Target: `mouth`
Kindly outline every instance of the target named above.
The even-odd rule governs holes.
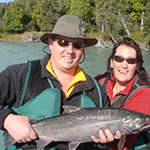
[[[65,62],[70,63],[73,61],[73,57],[68,56],[64,56],[63,58]]]
[[[126,70],[119,70],[119,73],[126,74],[129,72]]]

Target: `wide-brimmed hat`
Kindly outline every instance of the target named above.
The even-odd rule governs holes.
[[[84,41],[86,45],[87,46],[91,46],[96,44],[97,43],[97,39],[95,38],[87,38],[86,36],[85,27],[82,20],[79,17],[75,16],[65,15],[61,17],[60,17],[56,23],[52,31],[53,32],[49,32],[42,35],[40,39],[43,43],[48,44],[48,38],[53,37],[57,35],[60,35],[71,38],[84,39]]]

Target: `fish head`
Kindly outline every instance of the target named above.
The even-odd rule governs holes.
[[[138,133],[138,132],[143,130],[143,127],[147,125],[147,119],[145,118],[136,118],[133,123],[133,127],[132,132],[134,133]]]
[[[145,128],[146,125],[147,127],[148,121],[145,116],[144,118],[138,117],[132,118],[129,117],[125,119],[123,124],[121,128],[121,129],[123,132],[123,133],[127,135],[128,134],[135,134],[141,131]]]
[[[141,131],[146,130],[150,130],[150,116],[147,116],[146,118],[146,122],[147,122],[141,129]]]

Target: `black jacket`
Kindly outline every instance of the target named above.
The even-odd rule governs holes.
[[[18,64],[7,67],[4,71],[0,73],[0,128],[2,131],[3,127],[3,123],[8,114],[13,113],[11,109],[11,107],[18,107],[20,103],[21,96],[25,81],[28,69],[28,63],[24,63],[26,64]],[[39,78],[45,79],[50,78],[54,86],[60,90],[62,99],[61,101],[62,105],[66,105],[64,104],[71,105],[80,106],[80,98],[82,91],[85,91],[87,96],[91,97],[91,98],[97,107],[99,106],[99,99],[98,95],[97,90],[93,81],[90,76],[89,76],[85,73],[87,80],[83,82],[79,82],[74,89],[67,99],[66,98],[60,87],[59,83],[54,76],[53,76],[47,71],[45,66],[47,65],[48,60],[50,56],[47,55],[42,61],[41,68],[41,77]],[[35,94],[35,97],[37,93],[38,95],[40,91],[35,88],[39,86],[34,87],[30,88],[33,89]],[[24,103],[31,99],[30,95],[29,95],[24,99]],[[106,98],[102,98],[106,100],[104,101],[103,102],[103,106],[107,106],[108,104]],[[102,89],[102,97],[105,97],[105,94]],[[47,87],[42,87],[41,83],[40,82],[40,86],[43,90]],[[35,77],[36,75],[36,70],[34,70],[35,72]],[[33,75],[33,79],[34,81],[34,77]]]

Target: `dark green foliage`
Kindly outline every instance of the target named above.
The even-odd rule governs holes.
[[[88,32],[93,31],[95,31],[95,24],[96,26],[95,19],[95,15],[94,17],[95,9],[95,1],[93,0],[66,0],[64,1],[65,9],[67,14],[79,16],[84,21],[86,28]]]
[[[8,6],[8,9],[5,10],[5,14],[4,14],[2,19],[3,23],[3,27],[4,31],[9,32],[11,32],[20,33],[24,31],[24,27],[23,22],[24,12],[22,7],[15,2]]]
[[[146,35],[150,35],[150,0],[144,8],[145,10],[145,15],[144,13],[145,18],[144,29],[144,31]]]
[[[40,29],[39,28],[33,20],[31,20],[25,27],[25,31],[31,31],[29,32],[36,31],[40,31]]]
[[[4,32],[3,31],[3,28],[1,24],[0,26],[0,33]]]
[[[117,39],[124,36],[130,36],[136,37],[136,35],[140,35],[140,39],[144,38],[143,40],[149,41],[150,29],[150,19],[149,15],[150,9],[150,0],[14,0],[13,2],[6,4],[0,4],[0,32],[11,32],[20,33],[26,31],[39,31],[50,32],[54,26],[58,18],[64,14],[75,15],[81,17],[85,24],[86,28],[88,32],[97,32],[105,34],[110,39]]]
[[[41,5],[41,16],[42,20],[41,27],[41,31],[49,31],[49,33],[52,29],[54,25],[60,16],[61,15],[61,11],[59,0],[42,0]]]

